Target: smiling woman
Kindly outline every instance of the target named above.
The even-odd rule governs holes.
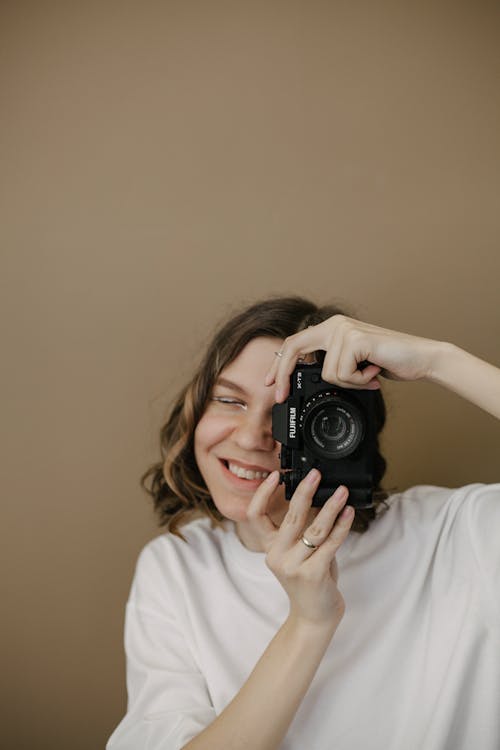
[[[201,513],[211,518],[215,525],[220,525],[226,516],[218,505],[223,502],[227,511],[227,494],[212,493],[210,483],[216,482],[215,463],[209,461],[200,439],[204,439],[206,425],[222,426],[230,423],[229,414],[246,413],[242,438],[244,442],[253,439],[245,433],[256,423],[256,410],[261,419],[266,409],[268,435],[260,438],[266,446],[244,448],[231,444],[229,454],[221,457],[243,467],[258,466],[262,472],[279,468],[279,447],[271,438],[271,408],[274,402],[274,392],[265,385],[264,377],[286,338],[343,312],[335,305],[318,306],[308,300],[297,297],[278,297],[259,302],[236,314],[218,329],[193,377],[176,399],[170,415],[161,431],[160,442],[163,460],[151,466],[141,479],[142,486],[152,496],[161,526],[183,538],[180,528]],[[375,509],[357,511],[353,531],[364,532],[376,514],[376,506],[387,496],[380,485],[387,466],[383,456],[377,451],[375,485]],[[377,402],[377,431],[381,431],[385,422],[385,406],[380,393]],[[284,506],[278,502],[283,493],[281,487],[274,492],[272,504],[276,519],[283,515]],[[242,521],[245,504],[241,496],[233,509]],[[241,481],[238,486],[240,493],[253,490],[258,483],[247,486]],[[208,476],[200,469],[199,458],[207,462]],[[222,479],[229,481],[229,472],[217,467]],[[320,350],[315,355],[320,362],[324,357],[324,351]],[[200,455],[196,456],[197,444]]]
[[[108,742],[108,750],[210,750],[214,748],[314,750],[397,750],[408,747],[430,750],[497,750],[500,746],[499,669],[500,485],[475,484],[457,489],[420,484],[394,495],[370,508],[354,509],[355,480],[339,485],[320,508],[312,506],[323,477],[312,467],[286,501],[279,479],[279,443],[273,438],[272,405],[287,398],[296,361],[312,354],[321,363],[320,396],[330,398],[333,386],[369,391],[375,405],[369,427],[375,438],[374,490],[379,490],[386,463],[378,451],[378,436],[386,418],[380,379],[425,380],[447,388],[500,418],[500,370],[453,345],[377,327],[348,317],[335,307],[318,307],[303,298],[269,299],[240,312],[218,330],[195,374],[179,396],[161,433],[162,459],[141,478],[167,531],[146,545],[139,558],[127,606],[126,633],[128,712]]]
[[[249,342],[243,350],[222,372],[225,377],[217,379],[208,405],[195,430],[194,443],[196,460],[217,509],[222,516],[240,523],[245,523],[247,509],[255,491],[268,475],[279,468],[279,445],[272,436],[271,408],[274,402],[273,391],[264,385],[264,378],[275,350],[282,344],[282,340],[260,337]],[[282,494],[281,487],[277,487],[270,501],[269,514],[278,525],[288,508]],[[230,398],[231,391],[240,393],[240,399]]]

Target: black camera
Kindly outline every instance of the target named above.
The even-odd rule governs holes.
[[[380,396],[378,391],[346,389],[328,383],[321,378],[322,365],[316,364],[297,364],[290,378],[290,395],[284,403],[273,405],[272,424],[273,437],[281,443],[281,472],[280,483],[285,483],[285,496],[287,500],[291,498],[298,484],[314,466],[321,472],[320,484],[314,496],[312,506],[321,507],[340,484],[344,484],[349,490],[348,504],[356,508],[373,508],[374,475],[377,453],[377,428],[376,403]]]

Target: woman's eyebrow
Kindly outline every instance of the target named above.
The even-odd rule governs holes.
[[[225,386],[226,387],[239,392],[244,395],[248,395],[246,390],[241,386],[234,382],[225,378],[219,377],[216,382],[215,385]]]

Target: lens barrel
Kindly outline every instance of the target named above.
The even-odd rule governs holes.
[[[325,458],[338,459],[349,455],[354,452],[362,440],[365,432],[364,418],[360,410],[352,403],[346,399],[324,391],[306,403],[300,419],[303,430],[303,439],[309,450]]]

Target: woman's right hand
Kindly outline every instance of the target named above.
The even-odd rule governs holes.
[[[301,622],[333,627],[337,627],[344,614],[345,606],[343,597],[337,587],[338,572],[335,555],[341,544],[345,541],[354,519],[354,509],[346,504],[349,490],[341,485],[319,511],[311,523],[307,524],[313,497],[320,480],[320,472],[314,468],[299,484],[289,503],[289,508],[279,528],[275,526],[267,514],[268,502],[278,483],[279,473],[275,471],[262,483],[253,497],[247,511],[248,520],[261,536],[266,554],[266,564],[278,579],[290,598],[290,617]],[[312,550],[301,541],[303,535],[318,548]]]

